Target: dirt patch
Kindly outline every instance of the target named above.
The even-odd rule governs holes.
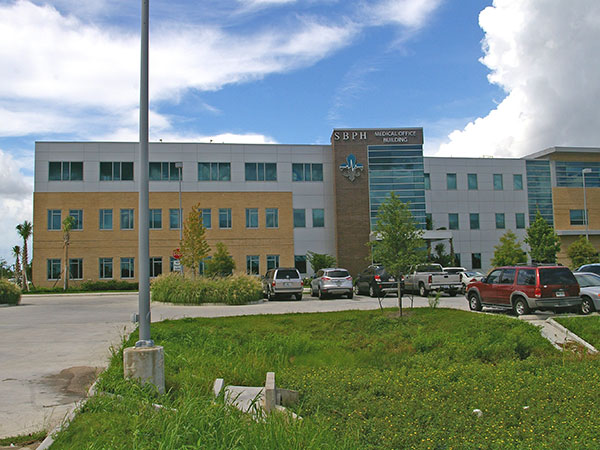
[[[102,370],[104,369],[100,367],[78,366],[64,369],[58,374],[45,377],[43,382],[49,385],[69,399],[74,400],[85,398],[89,388]]]

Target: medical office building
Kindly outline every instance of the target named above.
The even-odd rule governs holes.
[[[565,254],[568,245],[585,232],[597,249],[600,244],[600,149],[555,147],[517,159],[423,157],[423,130],[419,128],[387,129],[335,129],[332,133],[330,145],[175,143],[150,143],[150,231],[150,275],[155,276],[173,269],[173,250],[179,246],[180,225],[179,194],[181,185],[183,219],[197,205],[207,231],[206,236],[211,248],[223,241],[235,261],[237,271],[260,274],[275,266],[296,266],[304,275],[312,273],[306,257],[308,251],[336,255],[339,265],[348,268],[354,276],[370,263],[368,241],[374,238],[372,231],[379,205],[392,190],[409,203],[416,223],[424,229],[433,224],[424,236],[432,243],[451,241],[462,266],[486,271],[500,237],[510,228],[522,240],[538,209],[547,221],[554,226],[562,241],[561,261],[568,263]],[[139,144],[119,142],[36,142],[35,155],[33,282],[40,287],[58,284],[63,255],[62,221],[68,214],[76,218],[68,254],[72,280],[137,280]],[[582,169],[591,169],[585,173],[585,190],[590,223],[585,225]]]

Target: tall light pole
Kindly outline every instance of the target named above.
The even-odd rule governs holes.
[[[182,174],[183,162],[175,162],[175,166],[178,170],[179,186],[179,237],[180,243],[182,240]]]
[[[584,168],[583,170],[582,168],[583,185],[583,189],[584,209],[584,217],[586,233],[586,240],[590,241],[589,240],[589,232],[588,213],[587,209],[586,188],[586,179],[585,175],[591,173],[593,169],[589,168]]]

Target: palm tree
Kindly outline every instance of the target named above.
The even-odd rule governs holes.
[[[17,283],[18,285],[20,280],[21,274],[21,265],[20,261],[21,249],[19,246],[14,246],[12,249],[13,256],[15,256],[15,268],[14,275]]]
[[[22,224],[18,224],[16,227],[18,233],[23,239],[22,262],[22,277],[23,289],[29,290],[27,275],[28,257],[28,247],[27,242],[29,238],[32,234],[32,223],[26,220]]]
[[[62,226],[64,246],[64,259],[63,282],[63,290],[68,290],[69,271],[68,248],[70,241],[70,232],[74,227],[76,223],[75,219],[71,216],[67,216],[62,222]]]

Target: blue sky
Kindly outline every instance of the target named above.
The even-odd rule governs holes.
[[[151,0],[150,140],[235,142],[328,143],[333,127],[424,127],[426,155],[518,157],[555,145],[599,146],[600,115],[596,112],[599,94],[600,64],[596,58],[600,45],[600,2],[594,0],[389,0]],[[138,140],[140,1],[104,0],[0,0],[0,206],[4,213],[1,218],[0,256],[12,262],[9,249],[20,242],[13,226],[32,217],[33,153],[35,140]]]

